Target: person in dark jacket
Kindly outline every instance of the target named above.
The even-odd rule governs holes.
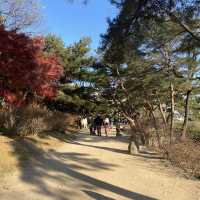
[[[94,121],[92,117],[89,117],[88,120],[89,127],[90,133],[90,135],[95,135],[95,130]]]
[[[98,136],[101,136],[101,128],[103,124],[103,119],[98,115],[94,120],[95,131],[96,129],[97,131]]]

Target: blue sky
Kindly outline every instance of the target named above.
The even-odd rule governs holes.
[[[117,12],[114,6],[110,5],[109,0],[89,0],[88,5],[82,5],[81,0],[77,0],[73,3],[67,3],[67,0],[41,0],[43,7],[43,17],[44,15],[43,24],[43,31],[46,35],[48,33],[53,33],[61,37],[65,41],[66,45],[72,44],[73,42],[77,41],[82,37],[87,36],[91,38],[92,40],[91,46],[92,50],[96,49],[98,47],[100,39],[100,34],[105,32],[107,28],[107,24],[106,22],[108,17],[112,17],[116,16]]]

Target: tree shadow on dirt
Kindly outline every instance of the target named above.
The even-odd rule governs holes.
[[[70,143],[77,145],[93,148],[103,150],[112,152],[120,154],[124,154],[132,156],[129,153],[128,150],[120,149],[113,148],[109,147],[99,146],[87,144],[80,143],[75,141],[71,141]],[[140,151],[139,154],[134,155],[133,156],[138,157],[140,157],[153,160],[154,159],[164,159],[164,157],[156,153],[154,153],[146,151]]]
[[[103,196],[103,195],[95,192],[96,189],[100,190],[99,189],[114,193],[115,195],[119,195],[119,199],[125,198],[139,200],[152,200],[156,199],[145,195],[141,194],[135,192],[103,181],[87,175],[86,171],[93,170],[97,171],[100,170],[113,170],[116,166],[111,163],[105,163],[97,159],[92,159],[89,154],[85,154],[73,152],[68,153],[59,152],[54,149],[52,149],[46,152],[42,149],[38,148],[34,143],[29,140],[25,139],[21,141],[13,141],[14,152],[18,158],[18,164],[20,168],[21,172],[21,181],[35,188],[31,192],[37,194],[46,198],[57,200],[66,200],[74,198],[79,199],[77,196],[78,194],[87,195],[94,199],[99,199],[98,197],[102,197],[100,199],[104,199],[111,200],[112,198]],[[29,162],[24,166],[24,159],[20,152],[21,144],[27,151],[31,157]],[[84,169],[84,173],[80,171]],[[23,200],[23,195],[21,199]],[[55,183],[54,185],[51,183]]]
[[[102,136],[93,135],[89,135],[88,131],[80,131],[80,129],[77,135],[76,141],[89,142],[100,142],[105,141],[103,142],[118,141],[127,143],[129,140],[129,136],[125,135],[119,136],[117,138],[115,134],[109,134],[109,132],[107,137],[105,134],[102,134]]]
[[[87,144],[80,143],[75,141],[70,141],[70,143],[77,145],[88,147],[102,150],[110,151],[115,153],[124,154],[128,154],[128,150],[118,149],[113,148],[109,147],[99,146]]]
[[[77,133],[77,131],[75,130],[72,131],[70,128],[70,133],[67,129],[66,132],[56,131],[47,131],[43,133],[38,134],[38,137],[45,139],[51,137],[52,137],[64,142],[68,142],[68,141],[76,139]]]
[[[108,197],[104,195],[100,194],[99,193],[87,190],[83,190],[83,192],[87,193],[86,194],[94,199],[99,200],[115,200],[115,199]]]

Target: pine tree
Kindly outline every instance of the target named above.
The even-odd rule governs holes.
[[[47,35],[46,39],[44,51],[48,54],[56,54],[60,62],[64,69],[64,74],[60,80],[60,88],[58,96],[55,102],[51,102],[53,101],[47,103],[60,110],[66,110],[76,112],[81,114],[85,114],[91,112],[95,109],[96,104],[94,99],[91,94],[92,94],[94,90],[93,85],[94,73],[91,67],[95,60],[92,56],[89,55],[90,50],[89,46],[90,42],[90,38],[83,38],[79,41],[70,46],[66,47],[63,41],[59,38],[54,35]]]

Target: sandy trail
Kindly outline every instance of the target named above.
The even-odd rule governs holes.
[[[127,143],[126,139],[117,139],[114,137],[104,137],[90,136],[86,134],[79,134],[76,140],[69,143],[65,143],[58,148],[53,148],[32,159],[34,164],[28,166],[24,166],[23,162],[19,160],[20,170],[4,179],[0,184],[0,199],[3,200],[95,200],[123,200],[127,199],[140,200],[151,200],[155,199],[170,200],[200,200],[200,181],[188,180],[177,174],[177,172],[169,166],[166,166],[167,162],[159,158],[159,156],[152,153],[144,153],[137,156],[132,156],[127,154]],[[32,144],[23,144],[29,146],[29,148],[37,148]]]

